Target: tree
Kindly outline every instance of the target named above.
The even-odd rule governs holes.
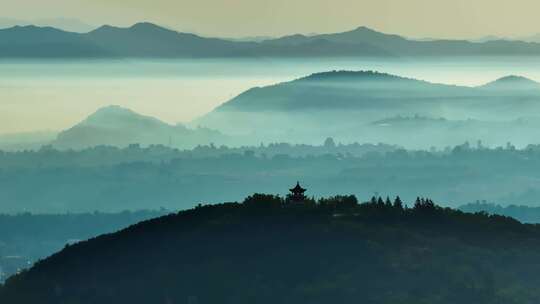
[[[334,149],[336,147],[335,140],[334,142],[333,138],[329,137],[325,140],[324,145],[324,147],[328,149]]]
[[[388,207],[392,207],[392,204],[389,197],[387,195],[385,202],[385,206]]]
[[[256,193],[244,199],[243,204],[247,206],[259,209],[272,208],[278,208],[282,206],[283,202],[283,200],[279,197],[280,196],[264,194]]]
[[[429,213],[435,210],[437,207],[431,199],[419,198],[417,198],[414,205],[414,210],[417,211],[425,212]]]
[[[398,195],[395,199],[393,204],[394,208],[401,209],[403,209],[403,203],[400,197]]]
[[[422,202],[420,198],[421,197],[417,197],[414,205],[414,209],[420,209],[422,206]]]
[[[356,197],[353,195],[340,195],[336,196],[327,198],[322,198],[318,200],[319,205],[327,207],[330,207],[334,209],[343,210],[350,209],[355,207],[358,205],[358,201]]]

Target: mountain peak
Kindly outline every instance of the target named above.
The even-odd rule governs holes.
[[[127,108],[117,105],[108,105],[110,106],[105,106],[100,108],[93,113],[92,115],[98,115],[96,116],[107,115],[116,115],[120,114],[124,115],[129,114],[133,114],[137,115],[135,112]]]
[[[334,80],[338,81],[349,80],[399,80],[399,79],[403,80],[407,79],[401,77],[385,73],[374,71],[361,71],[339,70],[338,70],[324,72],[314,73],[306,77],[300,78],[299,80],[315,81],[326,80]]]
[[[24,25],[16,25],[14,26],[9,28],[3,29],[2,30],[6,31],[25,32],[32,33],[32,32],[36,33],[45,32],[54,32],[61,33],[66,31],[63,31],[63,30],[48,26],[25,25]]]
[[[219,132],[207,129],[189,129],[182,125],[178,124],[173,126],[154,117],[143,115],[129,109],[116,105],[111,105],[100,108],[79,123],[66,130],[59,133],[57,138],[53,143],[54,147],[65,148],[73,148],[78,149],[92,147],[100,145],[125,146],[136,143],[143,145],[167,144],[172,145],[171,139],[176,139],[174,146],[179,147],[186,148],[201,144],[206,144],[210,142],[223,142],[226,138]]]
[[[523,82],[536,83],[536,82],[528,78],[522,76],[516,75],[510,75],[499,78],[495,81],[498,82],[514,82],[512,83],[519,82]]]
[[[480,87],[487,89],[494,89],[515,90],[529,90],[533,89],[536,90],[540,90],[540,83],[525,77],[517,75],[508,75],[510,76],[505,76],[486,84]]]
[[[381,33],[371,28],[364,26],[360,26],[355,29],[351,31],[360,32],[364,32]]]
[[[147,22],[139,22],[129,27],[130,30],[141,31],[172,31],[170,30],[165,28],[157,25],[153,23]]]
[[[154,123],[159,124],[165,124],[157,119],[152,117],[142,115],[131,110],[117,105],[111,105],[100,108],[86,118],[81,124],[86,125],[97,125],[106,126],[112,124],[116,124],[132,122],[137,121],[145,121]]]
[[[373,38],[378,37],[402,38],[401,37],[401,36],[393,34],[387,34],[365,26],[360,26],[352,30],[341,33],[342,34],[355,35],[360,35]],[[335,35],[339,35],[340,33],[339,33]]]
[[[317,37],[327,39],[331,41],[345,43],[363,43],[371,45],[378,47],[382,49],[387,49],[389,43],[404,42],[402,41],[406,39],[398,35],[388,34],[369,28],[365,26],[360,26],[355,29],[339,33],[329,34],[325,34],[314,37]]]
[[[108,25],[104,25],[91,32],[96,33],[101,33],[120,32],[118,31],[125,32],[144,33],[167,32],[174,32],[170,30],[165,28],[164,28],[152,23],[146,22],[140,22],[128,27],[119,27]]]
[[[89,32],[89,34],[104,33],[106,33],[114,31],[121,29],[117,27],[110,25],[106,24],[97,28],[92,31]]]

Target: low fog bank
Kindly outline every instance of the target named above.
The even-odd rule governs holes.
[[[254,146],[266,143],[284,142],[294,144],[318,145],[330,136],[343,144],[360,143],[382,143],[414,150],[446,149],[467,142],[473,143],[480,142],[487,147],[495,148],[509,144],[521,149],[540,142],[536,131],[540,128],[540,116],[519,117],[514,119],[484,120],[474,118],[458,119],[451,119],[431,113],[387,111],[383,113],[376,111],[354,112],[328,111],[323,113],[228,113],[225,117],[218,113],[212,114],[212,122],[205,124],[198,122],[188,126],[160,124],[154,125],[142,124],[107,126],[81,124],[57,133],[49,132],[0,136],[0,150],[13,152],[26,150],[35,151],[49,147],[59,150],[73,150],[78,151],[99,146],[112,146],[125,149],[131,145],[146,147],[159,145],[179,149],[193,149],[201,145],[209,145],[235,147]]]
[[[540,143],[537,133],[540,123],[540,116],[532,116],[535,112],[527,116],[509,115],[507,110],[504,115],[486,117],[485,113],[479,115],[460,113],[438,113],[414,110],[408,111],[384,111],[367,110],[363,111],[327,111],[323,112],[305,111],[290,114],[273,112],[255,113],[211,113],[208,121],[204,120],[198,121],[193,125],[219,129],[230,137],[227,143],[234,146],[246,144],[255,144],[263,142],[282,142],[316,144],[331,136],[342,143],[384,143],[397,145],[409,149],[429,149],[433,147],[442,149],[464,143],[481,141],[485,145],[491,147],[503,146],[510,142],[518,148],[524,148],[530,144]]]
[[[42,131],[38,132],[14,133],[4,134],[0,134],[0,150],[7,151],[39,150],[42,147],[51,143],[57,136],[57,132],[51,131]]]

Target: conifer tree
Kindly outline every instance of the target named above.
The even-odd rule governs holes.
[[[385,206],[388,207],[392,207],[392,204],[390,199],[387,195],[385,202]]]
[[[401,209],[403,209],[403,203],[400,197],[398,195],[395,199],[393,204],[394,208]]]

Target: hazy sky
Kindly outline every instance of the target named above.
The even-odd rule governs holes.
[[[54,18],[75,18],[89,24],[109,24],[126,26],[139,21],[150,21],[184,31],[190,31],[213,36],[248,36],[265,35],[274,36],[292,33],[334,32],[348,30],[362,25],[372,27],[379,30],[414,37],[466,38],[489,35],[510,36],[525,36],[540,32],[540,1],[534,0],[338,0],[141,0],[0,0],[0,17],[21,20],[36,20]]]

